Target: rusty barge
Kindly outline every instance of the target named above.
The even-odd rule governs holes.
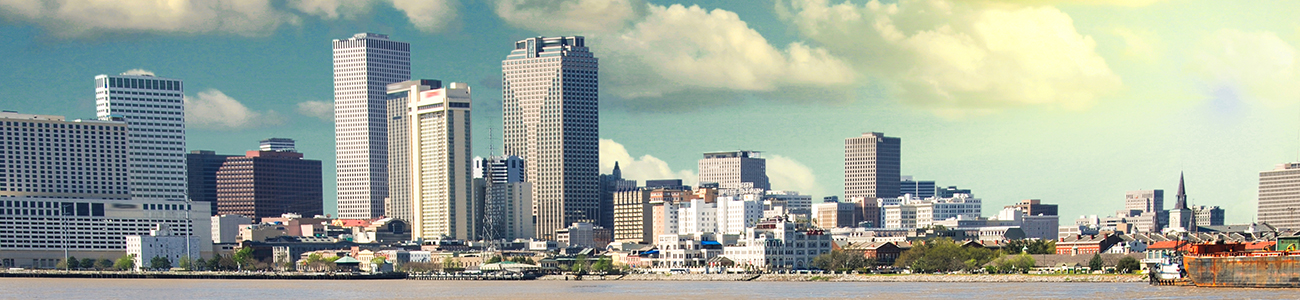
[[[1245,252],[1242,244],[1205,244],[1192,246],[1188,254],[1183,256],[1183,261],[1186,278],[1199,287],[1233,287],[1256,288],[1300,288],[1300,251],[1273,251]]]

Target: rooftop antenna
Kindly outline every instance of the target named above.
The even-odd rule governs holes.
[[[495,156],[497,155],[495,149],[495,141],[493,138],[492,132],[494,131],[494,127],[489,127],[488,137],[489,141],[489,145],[488,147],[489,153],[489,157]]]

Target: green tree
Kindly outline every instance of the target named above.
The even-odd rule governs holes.
[[[460,267],[456,260],[452,257],[443,257],[442,260],[442,271],[444,272],[451,273],[463,271],[465,269]]]
[[[946,272],[962,270],[971,271],[984,268],[982,266],[999,257],[999,253],[982,247],[964,247],[948,238],[937,238],[914,244],[912,249],[902,253],[894,264],[899,267],[909,267],[915,272],[925,273],[936,272]]]
[[[576,256],[572,266],[571,267],[571,271],[575,273],[584,274],[587,268],[587,256],[584,254],[580,254]]]
[[[1120,272],[1125,274],[1140,270],[1141,267],[1138,261],[1132,257],[1126,256],[1117,261],[1116,269]]]
[[[1090,269],[1090,270],[1094,271],[1101,270],[1104,268],[1103,263],[1103,261],[1099,253],[1095,253],[1093,257],[1089,262],[1088,265]]]
[[[1006,256],[999,259],[994,263],[996,266],[994,270],[1000,273],[1023,273],[1032,270],[1036,262],[1032,257],[1025,253],[1020,253],[1022,254],[1011,256]]]
[[[75,257],[74,257],[63,260],[57,263],[56,264],[55,268],[58,269],[62,269],[66,270],[71,268],[71,266],[78,266],[79,262],[75,261]]]
[[[246,265],[251,265],[256,262],[253,256],[253,249],[250,247],[244,247],[237,251],[233,256],[233,260],[236,264],[238,268],[242,269]]]
[[[382,265],[387,263],[386,259],[383,257],[375,257],[370,260],[370,263],[377,265]]]
[[[498,263],[502,261],[502,257],[500,256],[494,256],[490,258],[486,263]]]
[[[591,266],[592,270],[599,272],[603,272],[607,273],[613,270],[612,260],[610,257],[602,256]]]
[[[181,257],[178,263],[178,267],[186,271],[191,271],[195,268],[194,265],[194,261],[187,255]]]
[[[220,262],[223,257],[219,255],[215,255],[211,260],[206,261],[205,268],[210,271],[217,271],[222,270]]]
[[[170,260],[164,257],[155,256],[155,257],[151,259],[150,264],[150,269],[157,270],[168,270],[173,266]]]
[[[80,268],[83,269],[93,269],[95,266],[95,259],[89,258],[87,258],[80,261]]]
[[[110,259],[101,258],[96,261],[95,266],[97,269],[102,270],[107,270],[113,268],[113,263]]]
[[[204,259],[200,257],[200,258],[195,261],[194,264],[195,269],[200,270],[207,270],[208,262]]]
[[[119,270],[131,270],[135,268],[135,264],[133,255],[127,254],[118,258],[113,266],[115,268]]]
[[[820,269],[831,271],[846,271],[858,269],[869,266],[873,262],[868,260],[859,252],[833,250],[830,252],[822,254],[814,258],[812,265]]]
[[[1020,254],[1024,250],[1028,250],[1029,254],[1055,254],[1055,240],[1031,239],[1010,240],[1004,249],[1007,254]]]

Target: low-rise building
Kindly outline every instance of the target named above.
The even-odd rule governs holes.
[[[159,224],[147,235],[132,235],[126,236],[126,252],[133,256],[135,270],[149,269],[153,267],[152,260],[156,258],[166,259],[171,267],[179,267],[181,261],[185,259],[194,260],[201,258],[200,237],[191,235],[187,236],[175,235],[167,225]]]
[[[725,246],[723,256],[731,260],[736,266],[757,270],[792,270],[812,268],[813,259],[818,255],[830,252],[833,248],[831,236],[821,229],[801,228],[798,224],[779,220],[769,220],[759,223],[754,228],[749,228],[738,239],[734,246]]]

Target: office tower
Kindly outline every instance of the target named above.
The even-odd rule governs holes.
[[[654,243],[653,228],[653,205],[650,200],[651,190],[647,189],[633,189],[614,192],[614,241],[650,244]]]
[[[1188,207],[1184,186],[1184,179],[1180,173],[1179,187],[1176,196],[1176,203],[1172,210],[1168,210],[1168,226],[1173,229],[1183,231],[1195,232],[1197,228],[1195,217],[1195,212]]]
[[[634,180],[624,180],[618,163],[616,161],[611,174],[601,174],[599,177],[601,192],[600,196],[598,221],[596,225],[605,228],[615,229],[614,220],[614,196],[615,192],[637,188],[637,182]]]
[[[1300,229],[1300,162],[1278,164],[1274,170],[1260,172],[1258,194],[1258,222],[1266,223],[1277,228],[1292,229]]]
[[[538,37],[517,41],[512,51],[502,63],[503,75],[503,120],[505,155],[518,156],[528,162],[527,179],[533,186],[533,198],[537,220],[537,238],[548,239],[558,229],[565,228],[573,223],[598,221],[600,195],[598,160],[598,61],[587,48],[583,37]]]
[[[937,188],[934,181],[921,181],[915,180],[910,176],[902,176],[900,183],[899,197],[910,194],[915,198],[923,199],[935,197]]]
[[[97,117],[101,120],[124,120],[127,124],[127,143],[130,179],[129,185],[131,197],[137,199],[184,200],[187,196],[187,182],[185,156],[185,135],[183,99],[183,81],[176,79],[155,77],[151,74],[127,72],[120,75],[99,75],[95,77],[96,90]]]
[[[533,215],[531,184],[525,180],[526,176],[526,162],[516,156],[494,156],[486,159],[479,157],[474,158],[474,177],[483,179],[484,184],[482,202],[485,207],[484,211],[483,240],[511,240],[532,238],[535,233],[535,219]]]
[[[698,161],[698,183],[717,183],[719,189],[745,189],[750,188],[766,190],[770,188],[768,177],[766,173],[766,164],[759,151],[740,151],[715,152],[704,153],[704,158]]]
[[[260,151],[296,151],[295,146],[295,142],[293,139],[283,138],[268,138],[260,141],[259,148]]]
[[[337,209],[340,218],[353,219],[370,219],[383,215],[383,202],[387,194],[387,133],[386,88],[388,84],[410,80],[410,49],[408,43],[389,40],[387,35],[368,33],[359,33],[350,38],[333,40],[333,75],[334,79],[337,193]]]
[[[87,258],[120,256],[126,249],[126,235],[147,235],[154,224],[167,224],[183,234],[204,237],[208,234],[206,223],[210,215],[207,205],[188,205],[184,202],[145,198],[132,201],[129,187],[130,141],[128,123],[119,121],[83,120],[68,121],[62,116],[19,114],[15,112],[0,112],[0,139],[9,143],[9,147],[0,151],[5,157],[0,163],[0,233],[0,263],[3,267],[52,268],[67,255]],[[210,240],[204,248],[203,252],[210,253]],[[192,228],[204,228],[197,232]]]
[[[858,207],[852,203],[830,202],[824,202],[814,205],[812,209],[814,225],[820,228],[826,229],[835,228],[849,228],[856,227],[861,220],[861,215]]]
[[[238,157],[238,155],[217,155],[214,151],[202,150],[194,150],[186,155],[187,174],[188,182],[188,196],[190,200],[197,202],[206,202],[209,206],[209,211],[214,214],[218,212],[217,207],[217,173],[228,157]]]
[[[217,192],[218,214],[236,214],[256,219],[280,216],[287,213],[292,213],[307,216],[324,215],[323,207],[321,162],[317,160],[306,160],[301,153],[286,151],[247,151],[245,156],[228,157],[217,173]]]
[[[408,114],[410,99],[418,96],[421,92],[442,88],[442,82],[437,80],[422,79],[394,83],[387,86],[386,114],[387,124],[386,128],[387,138],[387,174],[388,194],[384,201],[384,212],[385,216],[402,220],[412,224],[413,220],[413,215],[410,190],[412,181],[411,172],[411,132]]]
[[[1013,212],[1018,214],[1018,216],[1005,216],[999,215],[998,220],[1012,220],[1016,219],[1020,220],[1020,227],[1025,233],[1027,238],[1050,239],[1056,239],[1059,235],[1060,231],[1059,216],[1057,215],[1058,205],[1052,204],[1043,204],[1039,199],[1027,199],[1013,205],[1005,206],[1003,212]]]
[[[471,91],[467,84],[454,82],[443,88],[421,91],[410,95],[406,117],[409,135],[410,187],[404,191],[391,191],[409,193],[412,206],[412,220],[413,238],[433,239],[444,238],[468,240],[477,239],[482,218],[476,214],[480,208],[474,207],[471,156],[471,117],[470,113]]]
[[[1135,219],[1135,227],[1138,232],[1161,232],[1168,223],[1168,211],[1163,209],[1163,190],[1139,190],[1126,192],[1125,210],[1120,212],[1118,215]]]
[[[1221,208],[1217,206],[1195,206],[1191,208],[1195,213],[1195,219],[1197,226],[1220,226],[1224,225],[1225,211]]]
[[[858,202],[863,211],[864,221],[870,223],[868,227],[879,227],[881,223],[879,219],[880,209],[876,204],[876,199],[883,198],[896,198],[899,193],[899,184],[901,169],[900,157],[901,153],[901,139],[894,137],[886,137],[883,133],[873,132],[868,132],[859,137],[845,138],[845,197],[852,202]]]

